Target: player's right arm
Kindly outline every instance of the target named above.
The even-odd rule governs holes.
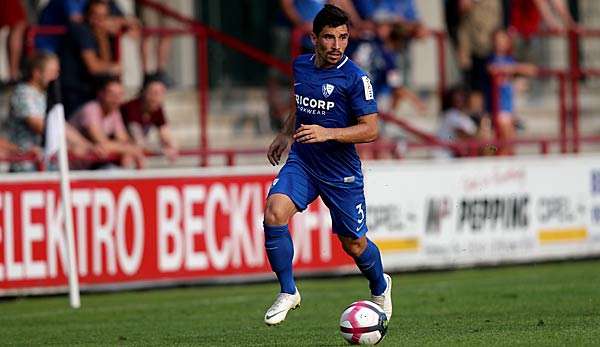
[[[290,145],[293,141],[293,135],[295,127],[296,115],[296,106],[295,102],[294,93],[292,92],[290,112],[284,123],[282,128],[270,145],[267,156],[270,163],[274,166],[278,165],[282,155],[284,151],[288,149]]]

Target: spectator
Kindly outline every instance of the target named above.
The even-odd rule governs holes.
[[[61,79],[62,92],[66,115],[70,117],[72,112],[86,102],[94,98],[94,82],[106,76],[118,76],[121,71],[120,65],[113,61],[109,34],[107,30],[109,9],[108,5],[103,0],[91,0],[87,5],[84,22],[80,24],[71,22],[69,26],[68,38],[62,47],[60,56],[62,72]]]
[[[353,3],[356,10],[363,20],[371,23],[370,27],[377,29],[377,23],[385,22],[392,25],[394,31],[402,36],[401,45],[395,46],[395,64],[401,75],[404,85],[408,87],[411,85],[411,67],[412,63],[410,55],[410,44],[412,39],[418,39],[427,36],[428,32],[420,19],[414,0],[354,0]]]
[[[38,53],[30,61],[25,82],[18,84],[10,98],[10,106],[8,124],[11,141],[18,146],[21,151],[39,150],[43,133],[46,109],[46,91],[50,82],[59,77],[59,65],[57,57],[50,53]],[[66,136],[69,147],[78,156],[83,155],[94,149],[92,145],[70,126],[66,126]],[[10,170],[14,172],[23,171],[35,171],[35,163],[27,162],[12,164]]]
[[[90,166],[89,169],[95,169],[112,168],[116,166],[131,167],[136,166],[140,168],[144,166],[144,157],[143,150],[139,147],[131,143],[125,127],[123,123],[122,116],[119,109],[122,103],[124,91],[120,81],[114,77],[103,79],[98,91],[96,99],[88,102],[75,112],[75,114],[69,122],[93,143],[98,145],[102,150],[110,156],[118,156],[121,158],[117,161],[101,161]]]
[[[496,101],[492,100],[492,104],[498,103],[497,127],[499,131],[500,139],[506,141],[511,141],[516,137],[514,107],[514,90],[511,78],[517,75],[534,76],[538,70],[534,65],[525,63],[519,63],[511,56],[512,48],[511,39],[507,32],[502,30],[498,30],[493,34],[494,52],[489,61],[488,68],[491,74],[497,74],[499,100]],[[506,155],[513,154],[512,146],[508,145],[500,147],[499,154]]]
[[[356,63],[369,75],[375,90],[378,99],[378,103],[383,111],[391,111],[395,109],[402,100],[409,100],[419,112],[425,112],[425,106],[421,101],[410,89],[405,86],[404,76],[398,68],[397,65],[396,53],[400,47],[405,46],[407,38],[404,34],[402,28],[389,21],[383,20],[376,23],[376,30],[377,36],[373,38],[359,40],[352,43],[347,51],[352,60]]]
[[[478,128],[482,128],[486,133],[486,138],[491,138],[491,133],[488,132],[491,131],[491,118],[488,112],[486,112],[485,101],[484,95],[478,91],[470,91],[467,96],[467,112],[469,116],[477,126]]]
[[[439,139],[446,142],[460,140],[468,140],[483,139],[486,135],[486,130],[489,134],[489,124],[484,123],[482,128],[478,128],[477,124],[469,117],[467,99],[468,95],[465,89],[460,87],[453,87],[445,93],[442,108],[442,118],[441,123],[438,129],[437,135]],[[435,151],[435,157],[444,158],[455,157],[459,155],[448,150],[444,149]]]
[[[23,6],[20,0],[6,0],[3,4],[3,8],[0,12],[0,29],[7,26],[9,29],[9,33],[7,39],[7,44],[9,76],[9,84],[15,83],[20,77],[20,63],[23,47],[25,30],[27,26],[27,15]]]
[[[493,139],[492,124],[491,118],[489,114],[486,110],[485,99],[483,94],[478,91],[469,91],[467,99],[467,113],[477,127],[479,135],[478,138],[481,140],[489,140]],[[486,156],[495,154],[496,150],[495,146],[485,145],[479,149],[479,154]]]
[[[85,11],[89,1],[87,0],[50,0],[42,10],[39,17],[38,24],[45,26],[68,26],[74,24],[82,24],[85,19]],[[107,21],[106,29],[113,34],[118,33],[130,28],[138,28],[137,22],[134,18],[125,16],[114,0],[102,0],[108,5],[109,11],[109,15]],[[49,51],[58,54],[62,40],[62,36],[54,35],[38,35],[35,40],[36,49]]]
[[[465,82],[471,90],[482,91],[488,85],[486,67],[488,58],[492,52],[492,35],[494,31],[501,27],[502,17],[502,8],[499,0],[463,0],[459,2],[459,13],[461,13],[461,18],[458,30],[458,57],[459,65],[463,73]]]
[[[131,136],[136,144],[142,148],[148,149],[147,142],[147,136],[150,130],[153,125],[158,130],[163,153],[172,163],[176,159],[178,152],[177,145],[172,136],[171,131],[166,121],[164,113],[164,100],[166,92],[166,85],[162,79],[157,75],[153,75],[148,77],[144,82],[140,95],[136,98],[123,105],[121,109],[123,120]]]

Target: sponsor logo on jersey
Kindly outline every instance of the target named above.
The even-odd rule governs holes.
[[[372,85],[370,79],[366,76],[361,76],[362,80],[364,89],[364,94],[365,100],[373,100],[374,98],[374,94]]]
[[[332,101],[328,101],[306,97],[301,95],[295,94],[296,102],[298,111],[313,115],[325,115],[327,111],[331,110],[336,104]]]
[[[335,87],[332,85],[328,83],[322,85],[322,92],[324,97],[327,98],[331,95]]]

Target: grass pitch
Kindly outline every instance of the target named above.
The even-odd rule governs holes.
[[[340,279],[300,280],[298,284],[303,298],[302,307],[290,313],[283,325],[269,328],[262,323],[264,312],[274,298],[279,286],[273,284],[207,287],[86,295],[82,296],[82,310],[68,309],[68,297],[28,298],[0,301],[0,345],[164,345],[243,346],[273,345],[290,346],[302,345],[346,346],[338,331],[338,318],[343,309],[354,300],[367,297],[367,282],[361,276]],[[417,345],[600,345],[600,260],[591,261],[432,273],[394,275],[394,313],[383,346]]]

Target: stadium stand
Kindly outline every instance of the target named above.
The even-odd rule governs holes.
[[[207,157],[199,154],[219,150],[213,157],[215,164],[231,161],[237,148],[254,148],[251,153],[260,153],[268,141],[268,136],[262,136],[269,127],[264,124],[268,113],[267,90],[259,86],[227,86],[227,78],[217,85],[213,82],[216,77],[207,66],[209,60],[205,48],[214,48],[216,53],[228,49],[239,52],[257,63],[266,65],[285,74],[289,73],[289,67],[285,61],[270,55],[235,37],[181,14],[162,3],[140,0],[135,4],[177,23],[169,27],[143,27],[143,37],[194,37],[199,44],[196,51],[198,88],[195,92],[189,89],[179,88],[168,92],[165,103],[165,111],[171,121],[173,134],[181,145],[183,155],[175,163],[182,166],[193,165],[196,160],[191,154],[200,156],[202,165],[209,163]],[[586,63],[591,59],[580,59],[590,55],[588,51],[575,48],[582,37],[595,37],[600,33],[582,26],[591,19],[580,18],[580,24],[568,22],[568,27],[536,30],[536,35],[557,55],[565,54],[563,67],[540,67],[536,79],[546,86],[544,94],[534,99],[522,88],[525,84],[519,78],[517,86],[518,133],[515,150],[519,153],[542,152],[558,150],[563,152],[595,147],[595,134],[590,132],[596,119],[585,115],[586,127],[580,127],[580,102],[587,103],[583,108],[587,114],[595,101],[586,96],[580,97],[580,80],[586,75],[585,94],[598,71]],[[428,29],[429,35],[423,39],[432,45],[438,74],[436,90],[415,86],[414,99],[423,104],[424,116],[416,118],[408,115],[415,114],[413,105],[397,105],[388,112],[392,117],[400,117],[425,133],[434,134],[439,122],[437,110],[441,104],[435,95],[441,96],[448,87],[448,81],[456,81],[452,66],[453,56],[444,31]],[[418,138],[408,129],[392,131],[388,139],[361,149],[366,152],[388,151],[394,147],[395,157],[430,157],[433,153],[428,147],[440,147],[439,143],[416,143]],[[43,34],[62,35],[65,29],[54,26],[32,26],[27,33],[26,48],[30,53],[37,36]],[[301,29],[291,30],[290,53],[297,53],[302,41]],[[492,120],[496,125],[496,91],[492,86],[488,93],[487,101]],[[120,58],[123,36],[119,34],[114,39],[114,59]],[[160,156],[160,150],[148,155],[159,157],[150,160],[150,167],[168,165]],[[260,156],[240,155],[241,162],[259,162]],[[462,142],[462,152],[468,153],[475,144]],[[493,72],[490,79],[500,79],[502,72]],[[497,132],[494,142],[498,144],[503,141]],[[522,35],[522,29],[514,29],[512,35]],[[561,49],[557,41],[562,41],[568,49]],[[155,135],[151,135],[152,143],[160,143]],[[248,128],[248,122],[242,119],[250,119],[254,130]],[[362,31],[370,25],[360,24]],[[580,66],[580,61],[585,61],[587,66]],[[390,124],[384,128],[395,128]],[[377,154],[379,158],[388,154]],[[454,6],[451,0],[447,6]],[[354,4],[358,10],[361,4]]]

